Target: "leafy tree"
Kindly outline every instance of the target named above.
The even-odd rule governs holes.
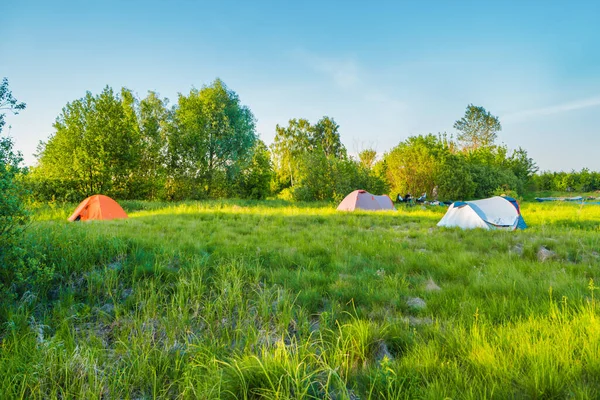
[[[139,103],[139,115],[138,119],[141,142],[139,170],[137,174],[137,179],[143,183],[145,188],[144,192],[150,198],[163,197],[159,194],[163,189],[166,182],[167,170],[166,166],[167,162],[168,140],[169,134],[172,128],[172,111],[167,108],[168,104],[168,99],[161,99],[156,92],[149,92],[146,98],[142,99]]]
[[[334,120],[333,118],[328,117],[324,117],[311,127],[309,134],[309,142],[311,145],[313,150],[322,149],[327,157],[346,158],[347,154],[345,147],[340,141],[339,126]]]
[[[363,167],[368,169],[372,169],[375,165],[377,156],[377,152],[373,149],[364,149],[358,154],[359,160]]]
[[[465,150],[470,151],[493,145],[497,137],[497,133],[502,129],[498,117],[494,116],[484,108],[470,104],[467,108],[464,116],[459,120],[455,122],[454,127],[458,132],[457,139]]]
[[[25,171],[20,166],[22,159],[21,153],[13,151],[13,140],[9,137],[0,137],[0,266],[7,264],[7,257],[12,256],[12,250],[16,244],[16,240],[20,235],[25,227],[29,219],[29,215],[24,206],[24,198],[25,192],[23,187],[18,180],[20,175]]]
[[[123,88],[120,98],[111,88],[107,87],[98,95],[94,97],[89,91],[84,98],[66,104],[54,125],[55,132],[46,143],[41,143],[38,152],[38,166],[34,174],[39,178],[57,182],[57,187],[64,181],[70,182],[79,197],[100,193],[121,197],[134,197],[135,193],[130,188],[131,178],[138,169],[141,144],[137,120],[134,110],[134,99],[130,92]]]
[[[276,134],[273,143],[271,147],[274,166],[279,184],[283,187],[294,187],[296,176],[300,167],[300,158],[310,150],[311,134],[312,127],[307,119],[291,119],[288,124],[288,127],[276,126]]]
[[[438,200],[448,200],[452,201],[459,200],[467,200],[473,198],[475,193],[476,183],[474,182],[470,172],[469,166],[465,158],[454,154],[446,154],[443,159],[436,179],[436,183],[438,187]]]
[[[226,86],[221,80],[217,79],[210,86],[205,86],[200,90],[192,89],[187,97],[180,94],[175,116],[175,130],[169,148],[172,164],[178,170],[180,175],[202,186],[205,195],[209,197],[218,185],[226,185],[238,178],[243,168],[247,166],[252,156],[251,150],[257,138],[255,130],[255,119],[249,108],[241,104],[238,95]]]
[[[24,190],[18,179],[23,170],[20,166],[22,159],[21,153],[13,150],[14,145],[11,137],[0,137],[0,266],[7,266],[7,258],[12,256],[15,245],[15,239],[19,237],[29,219],[28,213],[24,206],[23,196]],[[8,79],[4,78],[0,87],[0,135],[5,124],[6,112],[17,114],[26,108],[26,104],[18,101],[13,97],[12,92],[9,88]]]
[[[414,195],[424,193],[430,193],[437,183],[437,179],[444,153],[448,153],[448,149],[440,139],[434,135],[430,134],[425,136],[414,136],[409,138],[384,155],[386,166],[386,174],[387,180],[393,193],[399,193],[403,194],[409,192]]]
[[[378,175],[372,171],[363,167],[360,162],[347,158],[339,158],[325,155],[324,152],[315,151],[310,153],[306,153],[300,165],[297,183],[292,193],[294,199],[303,201],[322,200],[340,200],[353,190],[362,189],[375,193],[387,193],[388,188],[384,180]]]
[[[507,165],[518,179],[525,185],[530,181],[532,177],[539,169],[537,165],[533,159],[529,157],[526,151],[520,147],[518,149],[514,150],[510,157],[507,160]]]
[[[270,194],[271,182],[274,176],[269,149],[262,140],[257,139],[252,151],[252,159],[248,167],[243,170],[240,179],[238,194],[240,197],[256,199],[264,199]]]
[[[275,139],[271,147],[274,164],[279,188],[295,187],[302,169],[306,170],[304,163],[310,160],[314,161],[327,158],[347,159],[347,152],[340,140],[339,127],[332,117],[322,117],[314,126],[306,119],[294,119],[290,120],[287,127],[277,125]],[[313,153],[320,153],[314,157],[308,157]]]
[[[0,86],[0,134],[5,124],[5,112],[8,111],[15,115],[26,108],[26,104],[23,102],[18,102],[18,100],[13,97],[12,92],[9,88],[8,78],[4,77]]]
[[[29,221],[29,214],[25,206],[27,192],[22,184],[22,177],[27,171],[21,167],[22,157],[21,153],[14,150],[12,138],[0,136],[0,302],[13,300],[17,291],[22,291],[33,288],[38,289],[51,280],[53,276],[53,269],[44,264],[23,247],[22,240],[22,234]],[[0,87],[0,135],[5,124],[5,112],[16,114],[26,107],[25,103],[19,103],[13,96],[8,86],[8,81],[5,77]]]

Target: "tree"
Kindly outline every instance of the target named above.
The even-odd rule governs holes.
[[[33,174],[39,179],[55,182],[54,186],[57,191],[62,191],[64,186],[73,187],[78,198],[98,193],[121,197],[135,197],[136,192],[131,189],[135,174],[138,169],[141,143],[133,95],[128,90],[123,89],[120,96],[114,93],[113,88],[107,87],[96,97],[89,92],[84,97],[67,104],[57,118],[54,126],[55,130],[46,143],[41,143],[38,152],[38,165]]]
[[[143,182],[148,197],[153,199],[158,197],[160,192],[165,184],[167,173],[166,162],[167,164],[168,139],[172,124],[172,112],[167,108],[168,104],[168,99],[161,99],[156,92],[149,92],[146,98],[142,99],[139,103],[139,127],[141,138],[141,150],[139,168],[137,175],[138,180]]]
[[[4,77],[0,86],[0,134],[5,124],[5,111],[8,111],[15,115],[26,108],[26,104],[17,100],[13,97],[12,92],[9,88],[8,78]]]
[[[22,153],[13,151],[13,140],[9,137],[0,137],[0,264],[4,261],[1,254],[8,252],[8,248],[13,244],[12,240],[19,236],[28,221],[28,214],[23,205],[24,190],[18,179],[19,175],[24,172],[20,165],[22,161]]]
[[[187,96],[180,95],[174,118],[176,131],[169,147],[174,165],[183,176],[202,186],[206,196],[211,196],[212,192],[219,186],[236,180],[241,172],[250,162],[252,155],[251,150],[257,139],[255,128],[255,119],[249,108],[241,104],[238,95],[227,87],[221,80],[217,79],[210,85],[198,90],[193,88]]]
[[[18,253],[19,238],[29,220],[29,215],[24,205],[25,191],[18,177],[25,172],[20,166],[22,159],[22,153],[14,151],[12,138],[0,136],[0,283],[8,284],[15,268],[15,263],[20,262],[21,257]],[[6,111],[17,114],[26,107],[25,103],[19,103],[13,96],[8,84],[8,79],[4,78],[0,87],[0,135],[5,124]]]
[[[493,145],[497,137],[497,133],[502,129],[498,117],[494,116],[484,108],[470,104],[467,108],[464,116],[459,120],[455,122],[454,127],[458,132],[457,138],[464,150],[469,151],[475,150],[479,148]]]
[[[248,167],[243,170],[241,175],[237,193],[240,197],[256,199],[265,199],[270,193],[271,182],[274,176],[269,149],[262,140],[257,139],[252,151],[252,159]]]
[[[538,166],[533,159],[529,157],[527,151],[519,147],[518,149],[514,150],[510,157],[507,160],[508,167],[510,168],[517,178],[521,180],[523,184],[527,184],[535,173],[539,170]]]
[[[386,177],[393,193],[398,193],[402,194],[409,192],[414,195],[424,193],[430,193],[437,183],[437,177],[440,170],[444,153],[448,152],[448,149],[440,139],[434,135],[430,134],[425,136],[417,136],[409,137],[406,141],[402,142],[384,156],[386,167]]]
[[[311,145],[313,150],[322,149],[326,156],[330,156],[338,158],[345,158],[347,154],[345,147],[340,141],[339,126],[332,118],[325,116],[318,121],[311,129],[309,135],[309,142]]]
[[[321,155],[327,158],[347,159],[346,149],[340,140],[339,126],[332,117],[322,117],[314,126],[306,119],[290,119],[286,128],[277,124],[275,138],[271,148],[279,188],[295,187],[299,177],[300,170],[307,170],[302,164],[309,161],[314,162],[321,159]],[[314,153],[320,153],[311,159],[308,155]]]
[[[438,198],[441,200],[467,200],[472,198],[475,192],[476,184],[473,180],[469,167],[464,157],[454,154],[446,154],[441,163],[439,171],[436,180],[438,188]]]
[[[304,119],[291,119],[288,123],[288,127],[276,126],[276,134],[271,148],[272,152],[274,167],[279,183],[284,187],[294,187],[296,178],[300,164],[300,158],[305,154],[310,151],[311,135],[311,126],[308,120]]]
[[[364,149],[358,154],[359,160],[363,167],[368,169],[372,169],[374,166],[376,162],[377,156],[377,152],[373,149]]]

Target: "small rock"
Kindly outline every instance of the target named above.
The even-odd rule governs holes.
[[[411,308],[415,310],[420,310],[426,308],[426,304],[424,300],[418,297],[413,297],[415,298],[409,298],[406,303],[407,304],[409,308]]]
[[[518,254],[520,257],[523,253],[523,244],[519,243],[512,247],[511,252]]]
[[[114,305],[111,303],[107,303],[102,306],[98,308],[98,310],[108,315],[112,315],[114,312]]]
[[[315,332],[320,330],[320,322],[318,318],[313,318],[315,319],[311,319],[309,329],[311,333]]]
[[[111,263],[106,266],[110,269],[119,271],[120,270],[122,269],[122,265],[120,261],[116,261]]]
[[[376,360],[380,362],[381,361],[385,358],[386,358],[387,356],[388,360],[393,360],[394,356],[390,353],[388,348],[385,342],[382,340],[381,342],[380,340],[375,356]]]
[[[430,233],[434,232],[435,229],[432,227],[428,229],[429,234]]]
[[[408,324],[412,326],[427,325],[431,325],[433,324],[433,320],[429,317],[422,318],[410,316],[408,316],[405,320]]]
[[[425,288],[426,291],[441,291],[441,287],[439,287],[430,277],[426,283]]]
[[[121,298],[123,300],[127,299],[128,297],[132,295],[133,291],[133,289],[131,288],[127,288],[122,291]]]
[[[538,260],[540,262],[545,262],[545,261],[555,257],[556,253],[555,252],[550,250],[543,246],[540,246],[540,247],[537,254]]]
[[[349,399],[352,400],[360,400],[360,398],[357,394],[352,391],[354,390],[349,390],[348,393]]]

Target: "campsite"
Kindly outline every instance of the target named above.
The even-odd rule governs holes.
[[[600,107],[600,1],[585,0],[566,3],[497,1],[379,2],[316,1],[288,2],[149,1],[51,2],[5,2],[0,11],[0,399],[198,400],[359,400],[600,399],[600,140],[598,118]]]
[[[169,203],[123,201],[129,218],[110,221],[67,222],[76,204],[40,206],[25,239],[61,278],[61,287],[46,287],[50,302],[43,303],[26,293],[6,315],[9,328],[1,351],[2,391],[11,398],[27,392],[29,397],[82,397],[239,398],[255,392],[267,398],[438,398],[529,397],[560,398],[569,393],[576,397],[596,397],[599,393],[594,377],[597,372],[599,331],[596,304],[600,207],[571,204],[524,202],[521,209],[529,227],[521,232],[448,229],[435,226],[446,210],[440,207],[399,208],[397,212],[377,211],[341,212],[331,204],[291,203],[276,201],[224,201]]]

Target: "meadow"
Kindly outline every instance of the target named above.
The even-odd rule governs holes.
[[[39,205],[25,236],[25,247],[44,256],[42,262],[54,268],[54,280],[47,287],[33,287],[0,313],[0,398],[180,399],[507,399],[600,398],[600,320],[597,288],[600,284],[600,206],[525,202],[521,208],[529,229],[517,232],[447,229],[435,227],[445,207],[405,207],[396,212],[336,212],[334,204],[234,201],[184,202],[180,203],[122,202],[130,217],[126,220],[69,223],[65,221],[75,205]],[[542,247],[549,251],[543,261],[538,253]]]

